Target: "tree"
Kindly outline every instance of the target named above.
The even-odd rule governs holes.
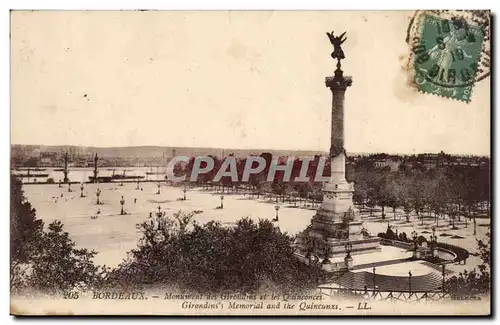
[[[26,290],[35,290],[48,293],[60,292],[75,289],[85,290],[98,286],[104,278],[107,268],[94,266],[93,259],[97,252],[82,249],[74,249],[75,243],[70,240],[68,233],[64,232],[62,223],[56,220],[48,226],[48,231],[44,231],[44,222],[36,217],[35,211],[29,202],[25,200],[20,182],[15,176],[11,176],[11,272],[10,279],[12,291],[19,292]]]
[[[112,286],[129,285],[133,287],[154,286],[167,286],[189,291],[204,292],[227,292],[250,293],[260,290],[271,290],[277,292],[284,292],[301,288],[314,288],[322,273],[318,270],[312,269],[298,261],[294,255],[293,238],[283,233],[268,220],[261,220],[256,223],[247,218],[240,219],[234,227],[224,227],[220,223],[211,221],[203,225],[195,224],[184,232],[180,232],[176,221],[167,215],[161,214],[138,225],[142,235],[137,247],[130,253],[130,258],[111,273],[107,283]]]
[[[406,199],[406,189],[401,176],[397,175],[393,175],[386,186],[387,205],[392,208],[394,220],[396,220],[396,209],[401,206]]]
[[[491,235],[489,231],[486,235],[486,240],[477,240],[479,256],[484,264],[478,265],[479,273],[475,268],[469,271],[466,270],[458,275],[450,278],[445,282],[445,289],[455,298],[466,299],[478,295],[491,293]]]
[[[35,209],[32,208],[30,203],[26,201],[23,193],[21,181],[15,176],[11,174],[11,186],[10,235],[11,239],[10,248],[10,278],[11,288],[15,290],[19,289],[25,286],[26,272],[28,271],[32,256],[38,251],[43,233],[43,221],[36,218]]]
[[[414,173],[410,183],[409,192],[410,199],[411,205],[416,214],[418,218],[425,206],[425,187],[426,189],[425,179],[422,173],[419,171]],[[422,225],[423,223],[423,214],[421,217]]]
[[[93,260],[97,252],[84,249],[75,249],[75,243],[69,238],[69,234],[63,231],[63,224],[57,220],[48,225],[48,231],[43,234],[41,242],[41,251],[32,257],[32,271],[28,278],[29,286],[45,293],[67,292],[71,290],[86,290],[98,287],[101,285],[107,270],[106,268],[94,265]]]

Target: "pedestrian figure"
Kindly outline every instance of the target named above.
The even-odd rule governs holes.
[[[136,203],[137,199],[135,197],[134,200],[134,205]]]

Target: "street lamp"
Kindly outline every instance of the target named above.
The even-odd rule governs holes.
[[[324,265],[332,264],[331,263],[330,259],[329,261],[331,250],[330,246],[327,246],[325,250],[325,254],[324,258],[322,262],[323,266]]]
[[[375,284],[376,272],[375,274],[376,269],[377,268],[373,267],[373,288],[375,291]]]
[[[418,235],[416,231],[415,230],[411,233],[414,245],[414,248],[416,251],[417,247],[417,237]]]
[[[444,293],[445,289],[445,264],[442,264],[442,290]]]
[[[279,221],[279,215],[278,211],[280,210],[280,207],[277,203],[275,207],[276,215],[274,221]]]
[[[96,201],[98,205],[101,204],[99,199],[101,192],[100,188],[99,190],[98,188],[96,192],[97,201]]]
[[[124,196],[121,196],[120,205],[121,203],[121,210],[120,214],[122,215],[126,214],[124,212],[124,205],[125,203]]]
[[[437,237],[435,233],[436,229],[434,226],[432,229],[432,235],[430,236],[432,248],[436,247]]]
[[[344,245],[346,253],[346,258],[350,258],[352,256],[350,255],[352,248],[352,243],[349,241]]]
[[[431,251],[432,257],[436,257],[437,253],[437,237],[435,233],[435,227],[433,227],[432,230],[432,235],[430,236],[431,242]]]
[[[225,208],[224,207],[223,205],[224,195],[222,195],[220,196],[221,202],[221,209]]]
[[[409,271],[409,291],[411,294],[412,288],[411,283],[412,275],[411,271]]]
[[[83,198],[84,196],[84,192],[83,194],[84,188],[83,182],[82,181],[80,188],[81,192],[81,196],[79,196]]]

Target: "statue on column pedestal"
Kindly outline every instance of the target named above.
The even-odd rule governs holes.
[[[333,30],[331,33],[326,33],[331,43],[334,47],[334,51],[330,54],[333,59],[337,59],[337,66],[336,64],[337,69],[334,71],[335,77],[334,75],[334,79],[338,81],[342,81],[343,79],[343,72],[341,69],[341,59],[345,59],[345,55],[343,49],[342,51],[341,45],[345,42],[347,38],[344,38],[346,32],[343,33],[339,36],[335,37],[333,34]]]

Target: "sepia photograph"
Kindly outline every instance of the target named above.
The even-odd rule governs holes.
[[[325,11],[11,10],[10,23],[10,315],[277,316],[486,316],[491,314],[492,167],[491,160],[491,14],[490,10]]]

